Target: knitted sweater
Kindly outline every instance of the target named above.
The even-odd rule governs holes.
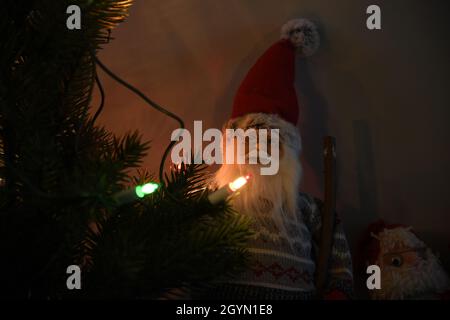
[[[292,220],[285,224],[286,231],[291,238],[291,244],[279,233],[270,215],[260,217],[251,225],[255,235],[249,244],[249,250],[252,262],[248,269],[231,281],[216,288],[211,298],[226,299],[309,299],[315,296],[315,289],[314,278],[318,253],[318,245],[321,229],[321,214],[320,209],[323,203],[302,192],[299,198],[299,208],[297,223]],[[341,292],[347,297],[351,297],[353,285],[351,256],[343,229],[339,220],[335,219],[334,235],[327,279],[326,292]]]

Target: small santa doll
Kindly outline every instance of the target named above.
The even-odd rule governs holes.
[[[279,129],[279,169],[276,175],[260,175],[262,163],[252,164],[223,164],[214,177],[216,186],[220,188],[240,176],[252,175],[249,186],[243,189],[238,196],[231,199],[231,206],[239,213],[251,217],[254,236],[249,245],[251,264],[247,270],[232,280],[215,289],[210,297],[226,299],[310,299],[316,296],[315,282],[316,260],[318,253],[318,243],[321,231],[321,220],[320,202],[308,195],[299,191],[301,172],[300,156],[301,146],[300,134],[296,126],[299,113],[299,108],[294,87],[295,59],[311,55],[319,46],[319,37],[315,25],[306,19],[295,19],[282,26],[281,39],[271,46],[256,62],[245,77],[236,94],[230,120],[225,124],[224,129],[256,129]],[[353,284],[351,258],[344,232],[340,223],[336,222],[327,279],[326,298],[350,298]],[[253,151],[246,147],[247,156]],[[225,160],[227,150],[223,153]]]
[[[387,224],[380,219],[369,226],[360,249],[366,267],[373,264],[380,268],[380,289],[370,289],[369,294],[372,299],[381,300],[420,299],[443,299],[448,300],[450,296],[450,280],[438,259],[419,237],[415,234],[411,227],[398,224]]]

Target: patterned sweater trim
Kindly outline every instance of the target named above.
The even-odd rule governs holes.
[[[273,250],[258,248],[249,248],[248,251],[255,254],[266,255],[282,257],[288,259],[294,260],[304,264],[309,264],[314,265],[315,263],[311,260],[310,260],[303,258],[287,253]]]
[[[311,290],[306,290],[301,288],[285,286],[273,283],[264,282],[252,281],[241,281],[235,280],[237,281],[229,281],[229,283],[232,283],[242,285],[246,285],[256,287],[260,287],[276,289],[297,292],[311,292]]]

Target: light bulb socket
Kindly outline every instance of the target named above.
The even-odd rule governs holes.
[[[228,184],[227,184],[209,195],[208,198],[209,202],[214,205],[225,201],[228,197],[228,196],[232,194],[234,192],[229,188]]]
[[[118,205],[121,205],[132,202],[138,199],[137,193],[136,192],[134,188],[130,189],[123,190],[114,194],[113,198]]]

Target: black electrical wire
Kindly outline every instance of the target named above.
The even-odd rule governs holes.
[[[140,91],[136,88],[118,76],[108,68],[95,56],[94,57],[95,61],[100,68],[113,79],[137,95],[153,108],[177,121],[180,129],[184,129],[185,125],[182,119],[173,113],[164,108],[153,101],[146,96]],[[164,181],[164,165],[168,155],[172,148],[176,144],[177,140],[177,139],[171,141],[165,150],[160,164],[159,171],[159,177],[161,185],[163,189],[173,200],[178,201],[172,194],[168,191]]]
[[[94,115],[94,116],[92,119],[92,123],[96,123],[95,122],[97,118],[103,110],[104,107],[105,95],[103,87],[97,74],[97,72],[95,72],[95,80],[100,93],[100,99],[101,99],[99,107]]]

